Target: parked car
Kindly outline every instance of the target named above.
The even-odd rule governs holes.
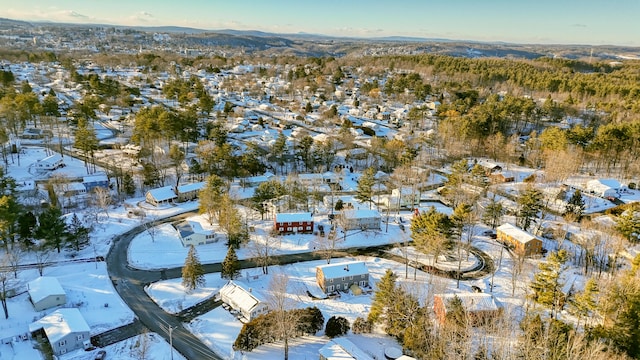
[[[101,350],[97,352],[94,358],[96,360],[102,360],[106,359],[106,352],[105,350]]]

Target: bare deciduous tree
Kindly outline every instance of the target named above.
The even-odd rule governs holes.
[[[288,276],[283,273],[277,273],[272,275],[269,287],[268,305],[270,310],[274,315],[275,324],[274,328],[276,332],[275,336],[284,342],[284,359],[288,360],[289,356],[289,339],[295,336],[295,326],[297,323],[296,312],[290,311],[296,308],[298,302],[295,294],[288,292]]]

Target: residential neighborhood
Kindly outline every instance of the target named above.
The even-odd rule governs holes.
[[[403,50],[379,49],[374,41],[351,53],[311,56],[269,55],[204,44],[205,36],[87,26],[85,30],[27,29],[15,24],[18,30],[0,28],[5,49],[0,59],[0,140],[2,147],[0,218],[3,251],[0,257],[0,359],[278,359],[327,359],[569,359],[568,352],[599,354],[585,359],[630,359],[640,357],[637,333],[617,331],[633,327],[640,297],[637,287],[640,233],[639,84],[628,79],[640,67],[635,59],[615,64],[605,55],[585,59],[476,57],[468,48],[463,56],[412,52],[416,44],[403,43]]]

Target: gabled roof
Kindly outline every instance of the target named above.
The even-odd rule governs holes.
[[[356,209],[352,210],[349,210],[343,211],[343,215],[348,219],[357,219],[376,218],[380,218],[381,216],[380,212],[378,210],[368,209]]]
[[[193,191],[198,191],[203,188],[206,184],[206,182],[197,182],[195,183],[185,184],[177,186],[177,192],[180,193],[185,193]]]
[[[90,328],[77,308],[64,308],[56,310],[52,313],[29,325],[29,331],[32,332],[43,328],[50,343],[55,343],[61,340],[66,336],[73,333],[90,332]]]
[[[277,213],[275,221],[279,223],[290,222],[308,222],[313,221],[313,218],[311,213]]]
[[[167,186],[163,187],[149,190],[148,193],[157,201],[163,201],[172,199],[177,198],[177,196],[174,191],[172,187],[173,186]]]
[[[537,238],[533,235],[509,223],[505,223],[497,228],[497,230],[502,232],[506,234],[515,240],[521,243],[525,244]]]
[[[223,286],[220,290],[220,296],[229,298],[233,300],[235,306],[239,307],[243,310],[250,312],[263,301],[260,299],[253,293],[246,289],[240,284],[233,281],[229,281],[228,283]]]
[[[461,293],[457,294],[436,294],[435,297],[440,297],[443,301],[445,309],[445,312],[449,310],[447,308],[449,302],[456,296],[461,300],[463,308],[468,312],[487,311],[495,311],[499,310],[501,306],[499,306],[495,299],[491,294],[483,293]]]
[[[318,351],[326,360],[373,360],[373,358],[364,351],[355,345],[354,343],[343,337],[338,337],[331,340]]]
[[[351,262],[347,262],[317,266],[317,269],[321,270],[326,278],[337,278],[349,276],[356,276],[366,274],[368,274],[368,269],[365,263],[361,261],[355,261]]]
[[[66,295],[60,284],[57,278],[53,277],[40,277],[28,283],[28,292],[30,297],[34,303],[36,303],[52,295]]]

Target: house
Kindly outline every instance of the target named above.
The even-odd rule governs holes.
[[[319,360],[374,360],[374,357],[370,356],[368,353],[361,349],[345,337],[337,337],[332,339],[319,350]]]
[[[326,293],[331,293],[335,291],[345,291],[351,289],[354,284],[356,286],[352,289],[358,291],[356,288],[369,287],[369,274],[368,269],[365,263],[360,261],[356,261],[352,262],[349,262],[316,266],[316,280],[321,289]]]
[[[364,229],[380,229],[381,217],[380,213],[376,210],[364,209],[360,209],[358,210],[343,210],[340,215],[343,219],[340,224],[341,224],[344,230]]]
[[[90,338],[90,328],[77,308],[64,308],[56,310],[52,313],[29,325],[29,331],[33,338],[40,340],[46,338],[51,346],[54,355],[58,356],[77,349],[86,348],[91,347]]]
[[[56,277],[40,277],[28,283],[28,292],[30,300],[36,311],[42,311],[57,306],[64,305],[66,302],[66,294]]]
[[[588,192],[604,198],[616,198],[620,197],[619,193],[622,188],[622,186],[617,180],[613,179],[595,179],[587,182],[586,186]]]
[[[88,176],[83,177],[83,181],[82,182],[86,189],[86,192],[90,192],[94,189],[99,187],[107,189],[109,186],[109,180],[106,174],[100,174],[96,175]]]
[[[493,295],[485,293],[461,293],[457,294],[438,294],[434,295],[434,310],[436,317],[440,324],[446,323],[446,315],[450,308],[450,303],[456,296],[461,302],[464,310],[471,324],[475,326],[484,324],[501,315],[502,311],[502,307],[497,302]]]
[[[253,292],[251,288],[248,289],[239,282],[229,281],[219,291],[221,301],[242,315],[242,320],[250,321],[261,315],[268,313],[268,306],[265,301],[260,298],[257,294]]]
[[[391,209],[406,208],[412,208],[420,203],[420,195],[418,191],[415,191],[410,188],[403,188],[402,190],[398,189],[392,189],[392,193],[391,196],[378,196],[378,203],[385,208]]]
[[[492,183],[499,183],[514,182],[515,178],[513,174],[504,172],[500,172],[496,173],[492,173],[488,175]]]
[[[244,185],[242,186],[252,187],[260,185],[260,184],[271,180],[276,176],[272,173],[270,172],[266,172],[262,175],[255,176],[243,178],[240,179],[240,183]]]
[[[542,251],[542,241],[533,235],[511,224],[505,223],[497,228],[497,240],[513,247],[514,251],[519,254],[525,256],[539,255]]]
[[[146,202],[154,206],[159,206],[168,204],[172,202],[178,198],[172,186],[166,186],[164,187],[148,190],[145,196]]]
[[[61,155],[56,153],[38,161],[32,165],[38,170],[54,170],[65,166],[63,159]]]
[[[323,198],[323,203],[327,209],[335,209],[335,205],[341,200],[344,209],[352,209],[362,207],[370,207],[362,203],[355,199],[353,195],[325,195]]]
[[[176,198],[178,202],[184,202],[193,200],[198,198],[199,191],[207,184],[204,182],[196,182],[198,183],[185,184],[177,186],[175,190]]]
[[[199,222],[195,221],[190,221],[186,220],[179,223],[174,226],[178,232],[181,241],[183,246],[187,247],[191,245],[200,245],[212,243],[216,242],[220,239],[216,235],[216,233],[212,230],[205,230]]]
[[[280,213],[276,214],[274,222],[274,228],[279,234],[294,233],[313,233],[314,224],[313,217],[311,213],[306,212],[304,213]]]
[[[489,175],[501,172],[503,168],[499,165],[490,161],[486,160],[479,160],[476,164],[482,168],[486,173],[486,175]]]
[[[45,129],[32,128],[28,128],[23,131],[21,138],[26,139],[37,139],[52,138],[53,134],[51,130]]]

